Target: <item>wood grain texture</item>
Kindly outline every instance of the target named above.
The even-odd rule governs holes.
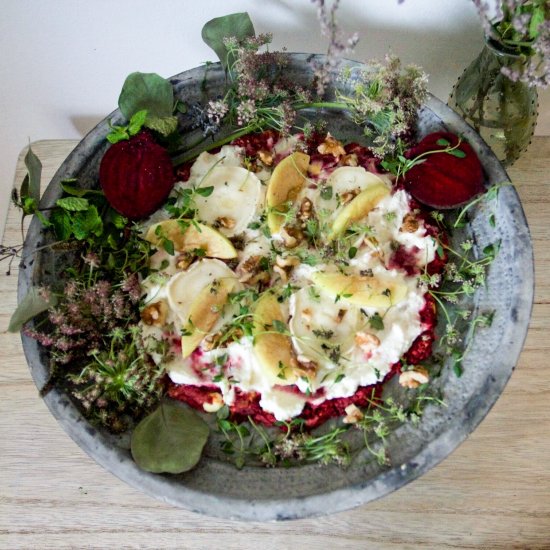
[[[248,524],[204,517],[163,504],[131,488],[101,468],[72,442],[52,417],[39,397],[27,369],[18,336],[4,332],[16,303],[17,266],[13,265],[11,277],[5,276],[5,263],[1,264],[0,293],[0,548],[133,548],[156,549],[206,548],[221,546],[228,549],[261,548],[265,550],[291,547],[365,549],[550,549],[550,369],[547,363],[550,347],[550,137],[538,137],[521,160],[509,172],[518,187],[529,222],[535,250],[536,266],[535,302],[530,329],[520,361],[504,393],[478,429],[450,457],[421,478],[379,501],[333,516],[275,524]],[[47,182],[76,143],[72,141],[40,141],[31,145],[44,164],[43,183]],[[19,216],[11,207],[2,244],[15,245],[20,242]],[[24,176],[21,154],[15,181],[19,184]]]

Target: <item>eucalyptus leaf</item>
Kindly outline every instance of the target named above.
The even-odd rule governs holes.
[[[28,195],[35,200],[38,205],[40,198],[40,185],[42,166],[40,161],[29,146],[28,152],[25,157],[25,163],[28,173],[29,178],[28,183]]]
[[[229,52],[224,42],[224,38],[235,37],[239,40],[255,36],[255,31],[251,20],[247,12],[240,12],[212,19],[205,24],[202,30],[202,38],[205,43],[214,50],[226,71],[231,65],[233,60],[228,58]]]
[[[143,419],[137,426],[132,434],[131,445],[132,456],[139,467],[144,470],[155,473],[167,473],[178,474],[192,469],[199,461],[209,434],[209,428],[205,421],[201,419],[199,415],[186,406],[172,401],[163,401],[156,410]]]
[[[146,73],[134,72],[127,77],[124,83],[118,102],[120,110],[125,117],[130,121],[133,115],[143,110],[147,110],[147,120],[158,118],[170,117],[173,111],[174,101],[173,89],[171,83],[156,73]]]
[[[12,316],[9,323],[8,330],[10,332],[19,332],[25,323],[37,315],[56,305],[57,301],[56,297],[52,294],[49,301],[42,296],[38,288],[32,287],[27,294],[19,304]]]

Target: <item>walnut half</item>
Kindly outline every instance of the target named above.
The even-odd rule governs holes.
[[[427,383],[429,380],[429,374],[427,370],[423,367],[415,367],[415,369],[402,372],[399,378],[399,384],[405,387],[410,388],[416,388],[423,384]]]
[[[141,312],[141,318],[144,323],[151,326],[163,326],[165,323],[168,310],[168,304],[163,300],[158,301],[145,307]]]

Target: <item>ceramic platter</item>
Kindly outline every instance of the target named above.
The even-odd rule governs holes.
[[[208,515],[245,520],[281,520],[333,513],[361,505],[387,494],[425,473],[452,452],[477,426],[498,398],[513,370],[521,350],[527,330],[533,297],[533,258],[529,231],[517,193],[512,186],[504,186],[490,210],[483,200],[472,210],[468,230],[477,250],[500,240],[500,251],[490,268],[486,286],[477,291],[470,305],[477,311],[495,311],[492,326],[479,331],[467,340],[468,350],[463,363],[464,373],[459,379],[447,364],[438,380],[447,406],[428,406],[419,426],[403,425],[388,437],[387,448],[392,466],[382,466],[362,455],[357,456],[349,467],[306,465],[288,468],[268,468],[247,466],[238,471],[211,443],[197,468],[183,475],[159,475],[141,471],[132,460],[128,447],[128,437],[115,438],[94,428],[81,415],[68,396],[56,389],[49,392],[44,399],[51,412],[77,444],[106,469],[136,488],[167,503]],[[97,185],[99,161],[107,148],[108,118],[115,124],[123,122],[117,110],[90,132],[64,162],[47,189],[42,206],[52,205],[60,195],[60,180],[76,177],[84,188]],[[508,181],[507,174],[482,140],[463,120],[436,98],[430,97],[419,113],[418,137],[433,131],[446,130],[464,135],[476,151],[485,169],[487,186]],[[205,79],[209,98],[221,95],[224,83],[224,72],[216,65],[207,68],[199,67],[171,78],[177,97],[187,102],[207,102],[202,86]],[[19,300],[25,295],[30,286],[48,282],[56,271],[48,251],[37,254],[20,272]],[[47,379],[48,368],[47,357],[36,341],[23,337],[23,346],[33,379],[39,389]],[[344,140],[357,138],[357,128],[341,113],[317,111],[310,116],[326,118],[330,132]],[[308,55],[292,54],[288,78],[305,84],[311,75]],[[26,255],[44,240],[39,223],[34,219],[25,244]],[[182,116],[182,131],[190,131],[191,121]],[[494,211],[496,224],[490,223],[489,213]],[[349,62],[355,71],[362,65]]]

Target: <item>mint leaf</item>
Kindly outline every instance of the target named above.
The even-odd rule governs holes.
[[[128,127],[128,135],[132,136],[136,135],[141,129],[145,123],[148,113],[146,109],[143,109],[135,113],[134,113],[130,119]]]
[[[370,327],[376,330],[382,330],[384,329],[384,325],[383,320],[379,313],[375,313],[370,317],[368,322],[369,322]]]
[[[240,12],[212,19],[205,24],[201,33],[203,41],[214,50],[220,60],[223,68],[227,71],[235,60],[230,58],[229,52],[224,42],[224,38],[234,37],[240,41],[246,38],[255,36],[255,31],[251,20],[247,12]]]
[[[32,287],[27,294],[19,304],[12,316],[9,323],[8,330],[10,332],[19,332],[25,323],[37,315],[56,305],[57,301],[56,297],[52,295],[49,301],[43,297],[38,288]]]
[[[72,231],[76,240],[82,240],[86,239],[92,235],[98,236],[102,234],[103,230],[103,223],[101,217],[100,217],[96,207],[92,205],[85,211],[75,213],[72,223]]]
[[[214,189],[214,187],[213,186],[209,186],[207,187],[201,188],[197,188],[195,191],[197,194],[203,197],[209,197],[212,193]]]
[[[450,144],[451,143],[447,140],[443,138],[441,138],[436,141],[436,144],[441,146],[448,147]]]
[[[132,456],[139,467],[144,470],[155,473],[167,473],[178,474],[192,469],[199,461],[209,434],[208,426],[197,413],[186,406],[171,401],[167,401],[160,404],[158,408],[139,423],[132,434],[131,443]]]
[[[112,144],[118,143],[120,141],[128,140],[130,137],[126,126],[120,126],[112,125],[111,130],[108,135],[107,133],[106,139]]]
[[[63,210],[56,210],[58,209],[52,211],[50,218],[51,223],[57,239],[62,240],[66,240],[72,235],[71,219],[70,215],[67,211]]]
[[[174,99],[173,89],[171,83],[167,80],[155,73],[146,73],[134,72],[127,77],[124,83],[118,102],[120,110],[125,117],[130,121],[134,115],[143,110],[147,111],[146,123],[147,121],[158,118],[170,117],[173,111]]]
[[[326,186],[321,189],[320,194],[321,198],[325,200],[329,200],[332,198],[333,194],[333,190],[332,186]]]
[[[454,149],[454,150],[447,151],[448,153],[449,154],[458,158],[465,158],[466,156],[466,155],[462,150],[458,149]]]
[[[164,136],[167,136],[176,131],[178,122],[177,116],[159,117],[149,116],[146,121],[145,126],[158,132]]]
[[[89,202],[86,198],[72,197],[66,197],[57,200],[56,205],[64,209],[64,210],[77,212],[78,211],[86,211],[89,207]]]

